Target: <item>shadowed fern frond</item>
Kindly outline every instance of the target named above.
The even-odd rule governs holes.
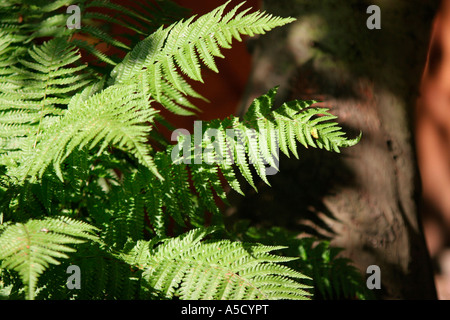
[[[183,18],[186,16],[187,11],[172,1],[164,0],[148,1],[132,3],[130,7],[122,5],[118,2],[113,2],[106,0],[83,0],[73,4],[79,5],[81,9],[81,28],[71,30],[76,36],[72,37],[72,41],[76,46],[85,50],[97,58],[100,62],[104,62],[110,66],[116,66],[121,60],[123,55],[127,53],[143,38],[154,32],[162,25],[166,25]],[[112,57],[102,52],[95,46],[101,43],[115,48],[121,55]],[[113,36],[102,26],[117,26],[119,30],[123,30],[121,34]]]
[[[57,218],[47,218],[40,220],[29,220],[25,223],[19,223],[3,226],[0,230],[0,261],[2,261],[1,268],[11,269],[18,272],[25,286],[27,286],[27,299],[34,299],[37,281],[39,276],[51,264],[60,264],[59,260],[68,258],[68,253],[76,251],[71,245],[79,244],[87,240],[98,240],[94,233],[97,229],[89,224],[71,219],[67,217],[59,217]]]
[[[280,227],[258,228],[249,225],[249,221],[241,221],[234,225],[233,232],[239,235],[238,240],[248,242],[259,242],[266,245],[275,243],[287,247],[278,253],[287,256],[295,256],[300,258],[287,263],[287,266],[301,271],[312,279],[305,280],[305,283],[312,286],[310,291],[313,295],[315,300],[350,300],[357,299],[362,300],[373,299],[375,295],[367,286],[364,278],[351,260],[342,255],[343,248],[331,246],[330,241],[319,240],[311,237],[303,237],[299,238],[297,232],[293,232]]]
[[[186,16],[186,11],[171,1],[163,0],[149,1],[144,7],[153,11],[149,16],[138,6],[129,7],[106,0],[60,0],[56,1],[42,0],[33,1],[11,0],[5,0],[0,5],[0,15],[2,22],[8,22],[8,25],[2,25],[0,29],[6,29],[7,31],[18,30],[18,36],[23,36],[27,43],[38,39],[50,37],[61,37],[70,38],[71,44],[91,55],[108,66],[100,69],[108,70],[119,62],[121,57],[108,56],[97,47],[98,44],[105,44],[116,49],[124,56],[136,43],[153,32],[162,24],[170,24]],[[72,5],[76,5],[79,10],[80,28],[67,28],[68,21],[73,12],[65,10]],[[119,26],[124,33],[121,37],[111,35],[110,30],[111,26]]]

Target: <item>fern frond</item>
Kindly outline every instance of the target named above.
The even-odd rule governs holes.
[[[207,181],[198,181],[195,172],[183,164],[175,165],[172,160],[169,152],[157,152],[154,158],[157,169],[164,179],[159,179],[147,169],[143,168],[138,171],[139,183],[134,183],[143,187],[143,199],[145,207],[152,229],[156,236],[166,236],[170,217],[178,227],[185,228],[188,226],[199,227],[205,225],[205,211],[213,213],[220,217],[220,212],[214,201],[214,196],[212,192],[207,193],[204,188],[209,188],[211,182]],[[200,179],[205,179],[206,175],[202,175]],[[192,179],[192,187],[190,181],[190,176]],[[212,180],[216,177],[209,177]]]
[[[153,98],[169,110],[179,115],[190,115],[196,109],[185,97],[204,98],[193,89],[183,76],[184,75],[191,79],[202,82],[201,69],[202,64],[212,70],[219,72],[214,61],[215,57],[223,57],[220,48],[229,48],[233,39],[242,40],[240,35],[249,35],[262,34],[274,28],[295,21],[291,18],[279,18],[260,12],[246,14],[247,10],[236,15],[237,10],[242,4],[235,7],[228,14],[224,15],[224,10],[229,2],[194,20],[194,16],[184,21],[180,21],[166,28],[161,28],[141,42],[125,57],[124,61],[114,68],[111,74],[112,82],[116,84],[125,83],[132,81],[146,81]]]
[[[195,229],[176,238],[169,239],[155,247],[145,246],[141,243],[128,254],[123,257],[128,263],[138,266],[143,270],[142,276],[150,293],[158,292],[163,298],[198,299],[238,299],[242,300],[267,299],[308,299],[310,294],[305,290],[309,287],[297,281],[301,279],[308,279],[304,275],[280,264],[292,259],[274,255],[270,251],[281,249],[280,247],[234,242],[227,240],[216,241],[212,240],[203,241],[210,231],[203,229]]]
[[[72,30],[75,35],[71,40],[73,44],[95,57],[101,62],[105,63],[110,66],[102,69],[110,71],[109,67],[114,67],[121,61],[116,57],[112,57],[108,56],[97,47],[98,44],[104,44],[113,47],[124,55],[130,51],[142,38],[157,30],[160,25],[167,23],[172,23],[185,16],[185,11],[170,1],[156,1],[160,4],[156,6],[150,2],[143,7],[149,7],[153,10],[151,14],[145,14],[146,10],[142,11],[138,4],[135,4],[131,7],[125,6],[105,0],[84,0],[76,3],[81,7],[81,28]],[[124,34],[116,35],[112,36],[103,26],[119,26],[124,30]],[[169,12],[170,8],[176,11]],[[82,40],[87,37],[88,41]]]
[[[16,40],[22,38],[24,42],[30,43],[39,39],[61,37],[71,40],[72,44],[95,57],[101,62],[106,62],[106,67],[101,66],[101,70],[109,70],[120,61],[114,57],[109,57],[97,47],[100,42],[113,47],[125,54],[139,41],[153,32],[162,24],[169,24],[182,18],[187,14],[185,10],[168,0],[162,1],[158,0],[156,5],[150,3],[143,6],[147,9],[142,12],[142,8],[125,6],[106,0],[63,0],[53,1],[47,0],[29,3],[17,0],[0,4],[1,28],[10,33],[14,32]],[[68,15],[64,10],[71,5],[77,5],[80,9],[80,29],[70,29],[66,26]],[[125,35],[109,35],[109,26],[118,25],[125,31]],[[152,10],[152,14],[146,14],[147,10]],[[18,47],[26,47],[23,42]],[[83,38],[89,40],[84,42]]]
[[[360,136],[353,139],[348,138],[337,123],[332,121],[337,117],[328,112],[326,108],[313,107],[314,101],[302,101],[298,100],[285,103],[277,109],[271,110],[278,88],[274,88],[264,95],[254,100],[242,121],[233,115],[223,120],[216,120],[205,123],[202,127],[202,159],[206,164],[194,164],[192,168],[200,167],[204,172],[211,164],[219,167],[232,188],[239,192],[241,190],[232,167],[234,165],[250,185],[256,189],[251,168],[255,170],[258,176],[269,185],[266,171],[268,166],[278,170],[279,149],[288,156],[292,153],[298,158],[298,144],[308,147],[321,148],[331,151],[340,152],[340,148],[353,146],[359,141]],[[195,137],[178,144],[173,156],[173,161],[178,164],[182,158],[185,163],[200,162],[196,158]],[[190,150],[188,155],[177,153],[177,151]],[[213,143],[210,136],[216,137]],[[188,148],[184,147],[184,143],[188,143]],[[219,176],[215,175],[217,181]]]
[[[102,24],[119,25],[139,36],[147,36],[158,29],[162,25],[170,24],[183,18],[188,14],[186,9],[171,1],[164,0],[148,1],[144,1],[133,3],[130,7],[104,0],[94,0],[86,3],[85,9],[83,15],[83,19],[89,21],[93,19],[96,21],[101,21]],[[133,47],[139,38],[130,34],[129,33],[121,36],[130,39]],[[119,15],[111,15],[92,10],[92,8],[97,8],[113,12],[122,13]]]
[[[28,50],[28,59],[22,58],[17,59],[17,64],[8,66],[5,70],[9,71],[8,81],[0,78],[1,84],[2,111],[6,111],[14,108],[35,109],[46,107],[51,108],[56,104],[64,105],[68,103],[68,97],[79,88],[84,87],[91,81],[87,75],[79,72],[84,69],[87,65],[72,66],[79,61],[80,57],[73,46],[69,45],[65,39],[61,38],[55,38],[39,46],[35,46]]]
[[[20,162],[22,151],[27,148],[27,143],[35,145],[44,130],[52,123],[62,115],[73,94],[87,86],[93,79],[83,71],[87,66],[79,64],[80,56],[66,40],[61,38],[55,38],[38,46],[34,46],[28,50],[27,57],[16,57],[16,63],[5,68],[10,73],[7,78],[0,78],[0,139],[2,143],[0,153],[7,153],[1,161]]]
[[[16,45],[22,41],[23,41],[23,37],[18,36],[20,35],[15,34],[14,30],[7,30],[4,26],[0,26],[0,80],[4,77],[13,73],[10,67],[14,65],[17,61],[17,58],[21,56],[21,54],[25,52],[25,50]]]
[[[374,298],[374,294],[368,289],[363,277],[359,270],[353,265],[351,260],[340,255],[344,248],[332,247],[329,241],[318,241],[312,238],[305,238],[297,242],[297,247],[301,258],[298,262],[300,268],[310,275],[313,279],[314,292],[316,299],[336,300],[343,299],[356,299],[365,300]]]
[[[28,150],[24,156],[25,160],[19,170],[18,176],[23,180],[29,177],[41,177],[48,166],[53,163],[56,174],[63,180],[60,165],[75,148],[81,149],[85,147],[92,149],[102,141],[98,155],[110,144],[129,151],[145,166],[152,170],[156,176],[160,176],[149,153],[150,148],[146,143],[148,133],[152,127],[144,123],[151,122],[156,111],[148,106],[148,101],[137,92],[135,86],[113,86],[91,96],[81,104],[77,104],[78,99],[75,95],[65,114],[58,122],[47,128],[36,147]]]
[[[29,300],[34,298],[38,278],[50,264],[60,264],[59,260],[68,258],[68,253],[76,251],[70,245],[79,244],[89,239],[96,240],[97,238],[95,234],[96,228],[83,222],[74,220],[66,217],[60,217],[58,218],[46,218],[42,220],[29,220],[25,223],[18,223],[9,225],[4,228],[0,235],[0,259],[2,268],[10,269],[18,272],[23,282],[27,287],[27,296]]]

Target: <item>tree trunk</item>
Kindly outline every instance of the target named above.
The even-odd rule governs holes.
[[[282,158],[280,163],[281,172],[271,177],[272,189],[261,185],[258,195],[247,188],[245,201],[237,204],[237,212],[263,225],[281,225],[332,239],[332,244],[346,249],[344,254],[353,260],[364,276],[369,265],[378,265],[381,270],[382,288],[379,293],[383,299],[436,299],[433,275],[418,213],[418,202],[420,191],[411,123],[422,70],[425,63],[432,20],[437,4],[432,1],[380,0],[365,1],[357,0],[345,1],[265,0],[263,9],[276,15],[297,17],[297,22],[273,31],[250,44],[253,54],[253,69],[240,113],[242,115],[253,99],[279,84],[279,102],[295,99],[315,99],[331,109],[350,136],[354,136],[361,131],[363,135],[360,143],[337,154],[316,150],[300,150],[301,160]],[[369,29],[365,23],[371,15],[366,9],[372,4],[378,5],[381,10],[381,29]]]

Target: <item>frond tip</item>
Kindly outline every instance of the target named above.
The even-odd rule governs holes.
[[[204,98],[193,89],[183,76],[193,80],[203,82],[201,71],[202,65],[213,71],[219,72],[215,62],[216,57],[224,58],[220,48],[230,48],[233,39],[242,41],[241,35],[253,36],[257,34],[263,34],[275,28],[293,22],[295,18],[282,18],[258,11],[248,14],[249,8],[237,14],[237,12],[242,3],[224,14],[225,8],[229,2],[204,15],[194,21],[194,17],[173,24],[166,28],[161,28],[139,43],[111,73],[111,83],[122,84],[137,81],[147,86],[154,98],[170,111],[180,115],[191,115],[198,109],[185,97]]]

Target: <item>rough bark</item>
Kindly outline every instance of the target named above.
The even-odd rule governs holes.
[[[363,136],[360,143],[337,154],[308,149],[300,150],[301,160],[281,158],[281,172],[271,178],[272,189],[261,186],[257,195],[248,188],[245,202],[237,203],[237,215],[247,217],[262,225],[282,225],[302,231],[307,231],[332,239],[332,244],[345,248],[344,254],[351,258],[364,275],[369,265],[378,265],[381,269],[382,289],[379,296],[386,299],[435,299],[436,295],[431,267],[418,213],[419,182],[411,126],[413,109],[417,95],[422,70],[426,60],[429,33],[436,4],[432,1],[380,0],[365,1],[357,0],[346,1],[266,0],[263,9],[276,15],[297,17],[297,22],[269,33],[250,44],[253,51],[253,68],[243,106],[248,106],[251,100],[279,84],[279,102],[294,99],[317,99],[330,108],[350,135],[354,136],[362,130]],[[381,30],[370,30],[366,27],[367,7],[376,3],[381,9]]]

